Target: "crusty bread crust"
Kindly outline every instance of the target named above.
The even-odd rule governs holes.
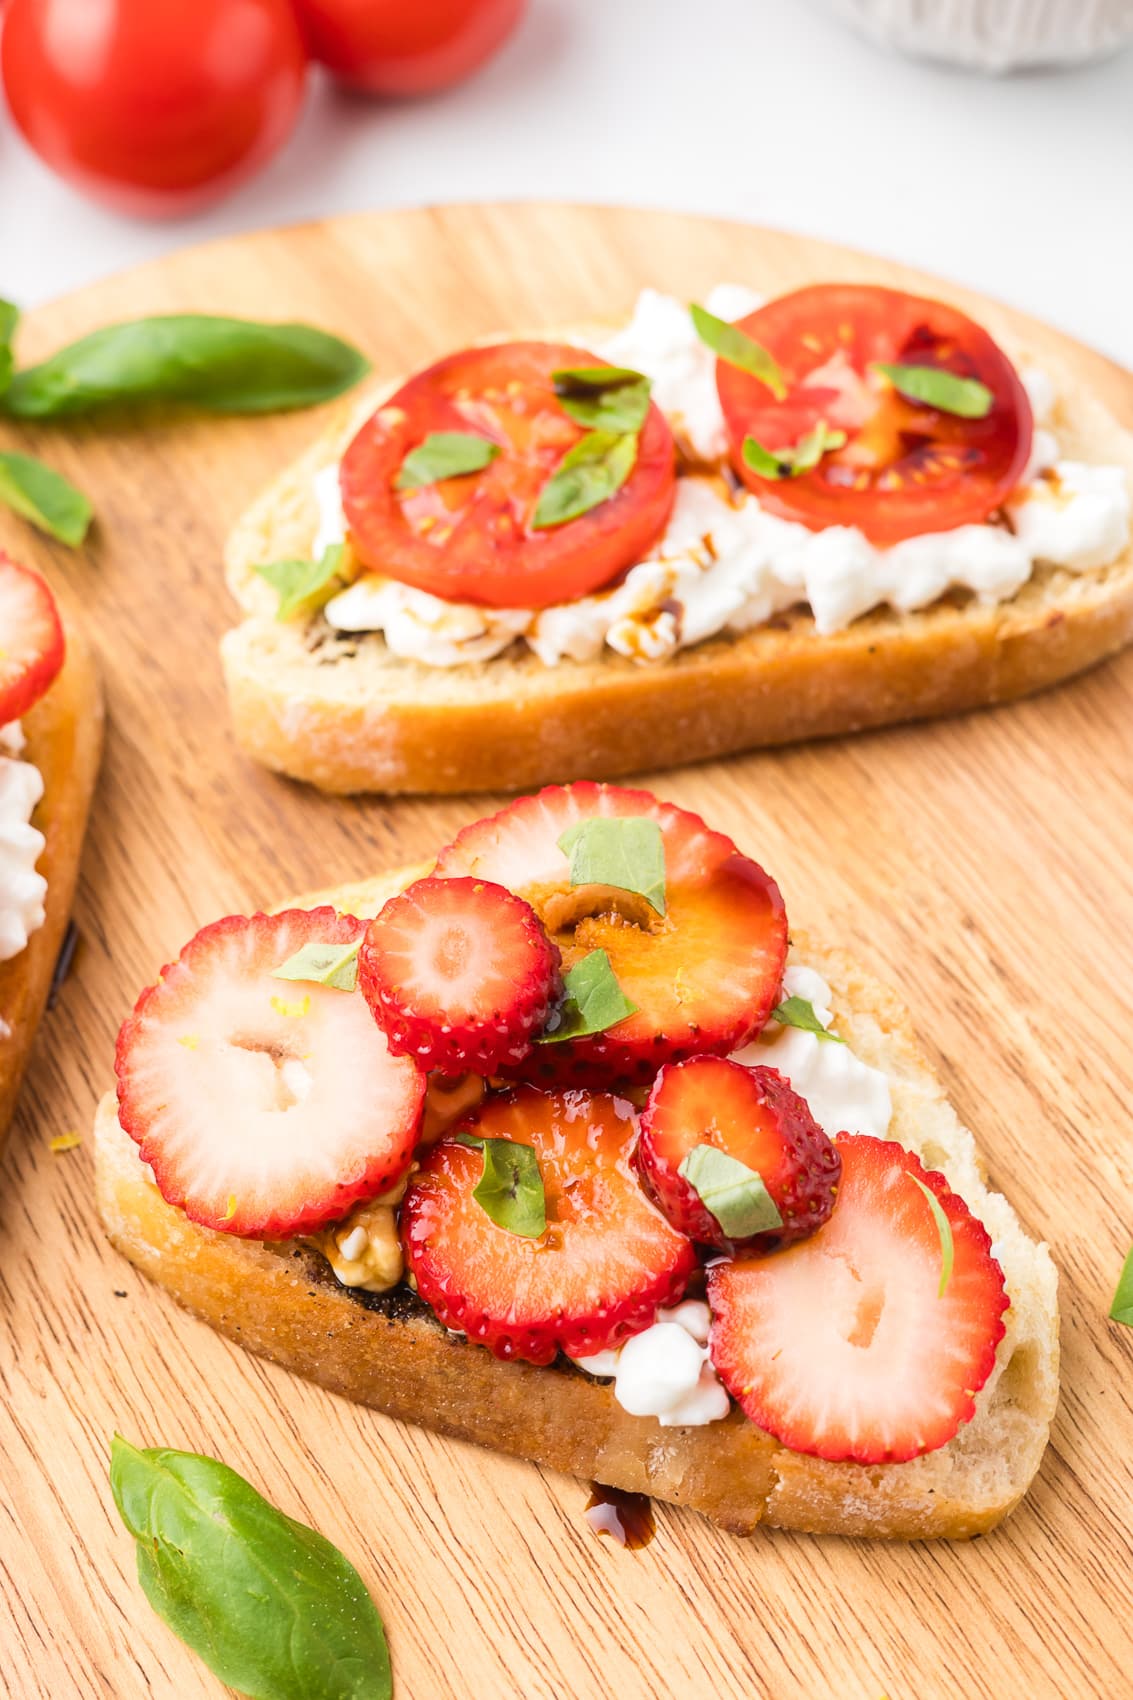
[[[317,522],[312,475],[339,457],[357,425],[392,389],[385,382],[341,410],[328,432],[251,507],[230,537],[226,558],[229,586],[249,617],[222,639],[221,652],[237,740],[255,760],[328,791],[437,792],[530,787],[582,777],[607,778],[736,752],[1007,702],[1065,680],[1112,654],[1133,639],[1133,548],[1111,566],[1082,574],[1042,567],[1013,599],[990,607],[959,593],[910,615],[879,609],[832,636],[818,636],[809,613],[794,610],[744,634],[711,639],[657,665],[643,666],[607,651],[595,662],[546,665],[518,647],[490,661],[445,670],[393,657],[375,634],[338,643],[323,621],[280,623],[273,618],[275,596],[253,570],[258,562],[310,555]],[[1052,372],[1060,393],[1053,424],[1065,457],[1123,465],[1133,480],[1133,438],[1094,399],[1076,393],[1073,372]],[[574,341],[596,341],[609,330],[593,326],[566,333]]]
[[[65,664],[51,688],[22,721],[27,740],[25,757],[39,768],[44,780],[44,794],[32,820],[45,835],[46,845],[36,867],[47,878],[46,919],[20,954],[0,964],[0,1015],[8,1030],[0,1029],[0,1142],[7,1132],[40,1017],[43,1012],[71,910],[88,813],[101,755],[103,728],[103,705],[95,665],[84,637],[74,626],[67,624]]]
[[[569,1473],[694,1508],[736,1534],[749,1534],[760,1524],[808,1531],[895,1538],[966,1538],[992,1529],[1022,1497],[1040,1465],[1058,1395],[1057,1277],[1046,1247],[1028,1240],[1005,1199],[986,1187],[971,1136],[960,1124],[920,1053],[903,1009],[891,994],[859,974],[845,956],[795,938],[795,955],[821,970],[834,987],[837,1025],[863,1059],[889,1072],[894,1104],[893,1135],[940,1169],[989,1229],[1007,1279],[1011,1303],[993,1377],[978,1399],[976,1416],[947,1447],[912,1462],[875,1467],[829,1463],[789,1452],[734,1410],[725,1421],[700,1427],[663,1429],[653,1419],[632,1417],[615,1401],[611,1387],[568,1367],[506,1364],[447,1330],[404,1288],[382,1298],[364,1298],[340,1288],[319,1256],[299,1246],[270,1247],[197,1227],[163,1201],[118,1122],[112,1093],[101,1102],[95,1124],[97,1198],[102,1221],[115,1247],[198,1316],[237,1342],[330,1390],[409,1422]],[[423,871],[413,870],[297,900],[328,902],[362,916],[374,913],[391,893]]]

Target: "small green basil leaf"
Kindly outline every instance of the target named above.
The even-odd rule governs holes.
[[[435,432],[426,436],[418,446],[407,454],[401,465],[395,483],[396,489],[411,489],[429,485],[446,478],[464,475],[482,470],[501,453],[500,446],[480,434],[460,432]]]
[[[606,951],[599,949],[589,953],[574,965],[564,976],[565,997],[562,1006],[536,1042],[555,1043],[604,1031],[636,1012],[637,1007],[626,998],[614,975]]]
[[[307,560],[287,560],[258,564],[254,570],[280,594],[275,619],[284,622],[299,613],[312,614],[324,605],[347,583],[340,571],[344,550],[344,544],[328,545],[318,562]]]
[[[360,943],[359,939],[345,945],[313,942],[307,944],[273,972],[271,977],[284,980],[311,982],[350,992],[356,989]]]
[[[782,1217],[760,1174],[717,1147],[703,1142],[694,1147],[681,1162],[678,1172],[693,1188],[706,1208],[718,1223],[724,1235],[731,1240],[741,1240],[782,1226]]]
[[[3,399],[3,409],[20,418],[44,418],[87,413],[107,405],[145,402],[182,403],[222,413],[260,413],[314,405],[337,396],[357,383],[369,369],[369,361],[348,343],[319,329],[299,324],[267,324],[210,315],[184,314],[145,318],[102,328],[57,352],[47,360],[17,373]]]
[[[747,372],[765,384],[777,400],[783,400],[787,394],[787,386],[780,367],[768,350],[737,326],[715,316],[697,304],[691,304],[689,310],[698,337],[724,362]]]
[[[941,1249],[941,1272],[937,1296],[939,1300],[944,1297],[952,1274],[954,1261],[954,1244],[952,1226],[935,1193],[916,1176],[910,1174],[909,1178],[924,1194],[929,1204],[939,1236]]]
[[[979,419],[987,417],[994,404],[994,395],[990,388],[978,380],[963,377],[939,367],[874,362],[871,368],[885,375],[903,396],[942,412],[966,418]]]
[[[571,886],[599,884],[641,894],[658,915],[665,915],[665,867],[662,834],[657,822],[646,817],[618,817],[600,816],[578,822],[559,837],[558,846],[569,859]]]
[[[814,1034],[818,1039],[841,1043],[846,1043],[839,1035],[824,1027],[818,1018],[810,1001],[797,996],[790,996],[771,1011],[771,1019],[783,1025],[795,1027]]]
[[[615,367],[560,369],[552,373],[552,383],[566,413],[578,423],[590,428],[616,432],[638,432],[643,425],[649,410],[651,384],[648,378],[632,369]]]
[[[61,475],[33,457],[13,452],[0,453],[0,500],[42,531],[71,547],[76,547],[83,542],[92,519],[92,508],[87,498]]]
[[[844,446],[846,439],[846,433],[837,429],[832,430],[822,420],[793,447],[772,452],[767,450],[751,436],[745,437],[742,449],[744,463],[762,477],[773,480],[799,476],[817,466],[826,453]]]
[[[196,1652],[219,1680],[254,1700],[390,1700],[393,1682],[382,1623],[357,1571],[326,1538],[279,1512],[234,1471],[209,1457],[165,1449],[137,1449],[116,1434],[112,1444],[110,1482],[117,1509],[137,1544],[138,1579],[151,1606],[180,1639]]]
[[[20,316],[19,309],[12,303],[0,298],[0,395],[8,388],[14,365],[14,358],[11,343]]]
[[[541,1170],[533,1146],[502,1139],[488,1139],[466,1134],[457,1135],[457,1143],[482,1150],[483,1159],[482,1175],[472,1195],[494,1224],[519,1237],[539,1238],[546,1229],[545,1196]]]
[[[638,449],[638,434],[594,430],[579,439],[565,455],[540,493],[531,525],[536,529],[548,528],[570,521],[612,497],[627,480],[636,462]]]
[[[1127,1326],[1133,1327],[1133,1250],[1131,1250],[1125,1261],[1109,1312],[1110,1319]]]

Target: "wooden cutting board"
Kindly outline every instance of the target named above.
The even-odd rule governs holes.
[[[114,1032],[137,991],[204,920],[427,855],[484,807],[482,801],[330,801],[254,769],[232,747],[215,648],[232,614],[218,570],[222,536],[245,502],[319,427],[301,413],[258,421],[185,420],[22,432],[19,446],[46,455],[94,497],[100,523],[85,553],[55,549],[0,513],[0,544],[39,563],[84,614],[104,662],[110,733],[76,914],[83,946],[39,1041],[0,1180],[0,1589],[0,1687],[11,1697],[202,1700],[221,1689],[145,1605],[105,1480],[110,1433],[221,1456],[289,1512],[315,1524],[356,1562],[386,1617],[400,1700],[713,1700],[742,1695],[777,1700],[1032,1700],[1133,1694],[1129,1559],[1133,1521],[1133,1336],[1104,1319],[1133,1225],[1130,1028],[1133,656],[1053,694],[1001,711],[654,776],[649,782],[730,832],[778,876],[794,918],[832,933],[903,992],[954,1099],[1030,1230],[1049,1239],[1063,1276],[1064,1395],[1052,1445],[1031,1497],[999,1533],[966,1546],[886,1546],[770,1533],[737,1542],[692,1515],[659,1507],[655,1541],[637,1553],[597,1540],[582,1517],[586,1486],[394,1424],[255,1361],[179,1311],[104,1245],[92,1205],[90,1145],[53,1157],[50,1136],[85,1129],[110,1073]],[[908,270],[799,238],[679,215],[534,205],[444,208],[349,218],[199,247],[91,288],[31,316],[20,336],[25,361],[108,320],[192,308],[309,319],[352,335],[385,370],[402,370],[492,329],[618,315],[647,281],[689,298],[730,277],[772,293],[826,275],[935,287]],[[1035,350],[1076,356],[1083,378],[1133,421],[1133,379],[1051,331],[1025,324]],[[986,303],[977,307],[993,330],[1010,316]]]

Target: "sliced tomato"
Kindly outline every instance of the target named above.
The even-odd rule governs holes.
[[[840,284],[813,286],[779,297],[739,322],[742,329],[771,353],[783,373],[787,394],[779,401],[762,381],[723,361],[717,362],[717,386],[726,421],[732,461],[740,477],[769,511],[817,530],[832,525],[856,526],[876,544],[890,544],[920,533],[945,530],[986,519],[1019,482],[1030,455],[1033,423],[1028,397],[1015,368],[984,329],[953,306],[879,286]],[[964,418],[904,398],[877,368],[878,363],[936,367],[986,385],[993,397],[990,413],[980,419]],[[820,421],[847,434],[844,446],[826,454],[811,472],[774,481],[757,475],[743,460],[743,440],[749,435],[771,452],[797,445]]]
[[[551,381],[554,370],[603,365],[594,354],[571,346],[537,342],[514,342],[461,351],[416,375],[364,424],[348,448],[341,467],[342,498],[353,548],[366,567],[445,599],[506,608],[538,608],[583,596],[608,584],[645,556],[665,525],[675,492],[675,455],[672,434],[661,412],[652,405],[641,430],[635,467],[619,490],[580,516],[544,530],[531,525],[539,493],[584,431],[564,410]],[[483,470],[412,489],[395,488],[404,458],[431,434],[441,432],[477,433],[488,438],[502,450]]]

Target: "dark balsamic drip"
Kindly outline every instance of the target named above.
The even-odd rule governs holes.
[[[81,942],[79,931],[72,919],[68,924],[55,964],[47,1001],[47,1009],[51,1010],[56,1006],[61,988],[68,978]]]
[[[631,1550],[638,1550],[648,1545],[654,1537],[655,1525],[651,1500],[645,1495],[618,1490],[598,1483],[591,1483],[591,1495],[584,1511],[585,1518],[593,1532],[599,1536],[610,1536],[620,1545]]]

